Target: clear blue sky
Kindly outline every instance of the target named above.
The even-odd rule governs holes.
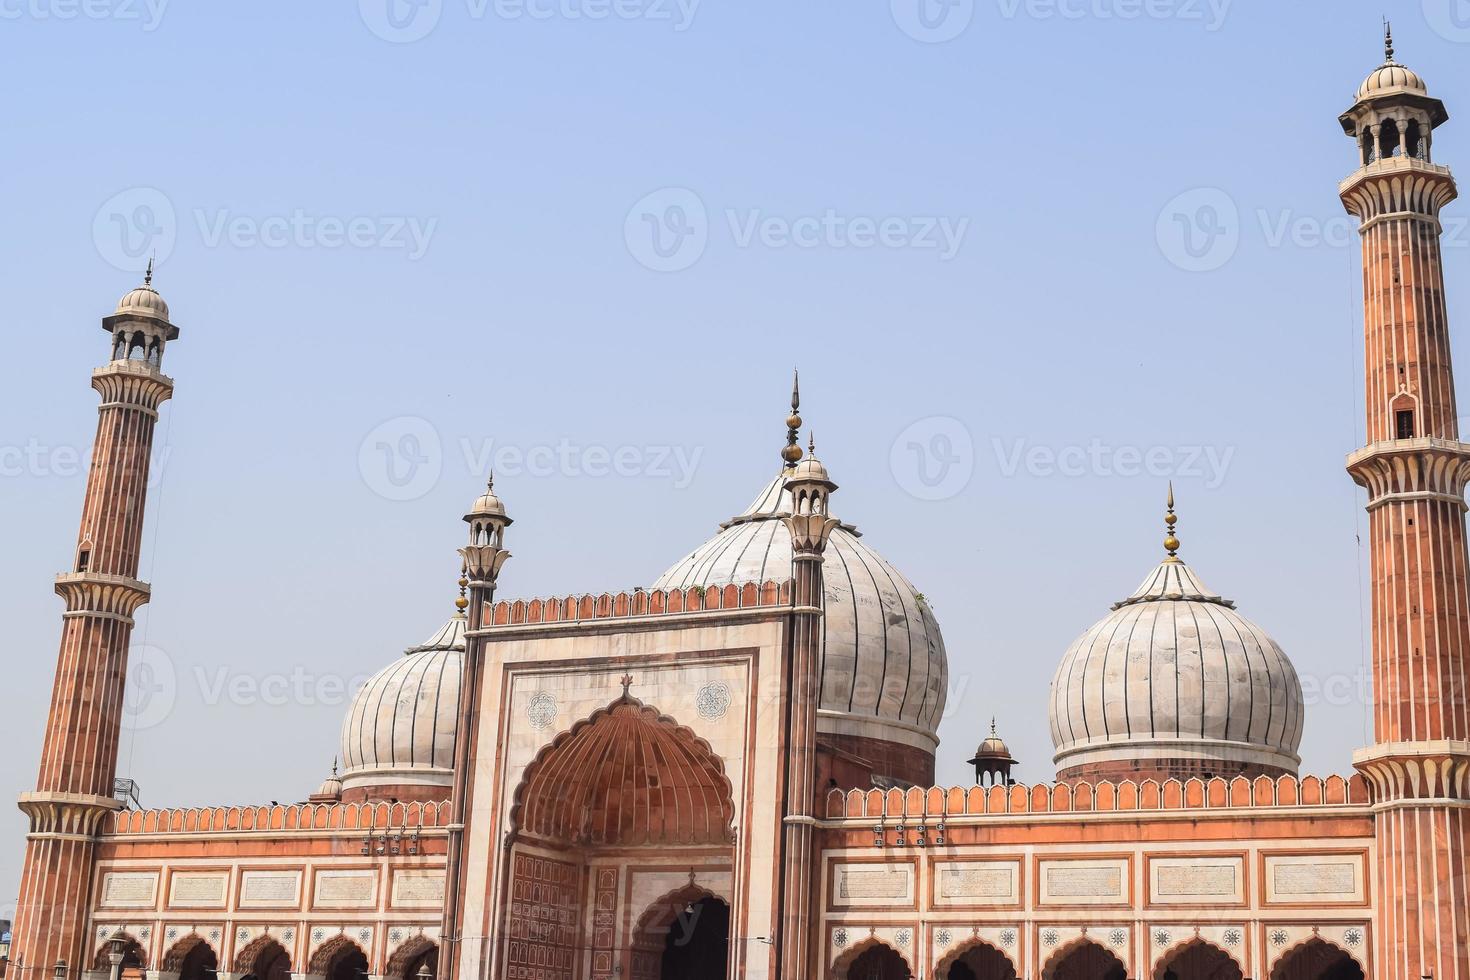
[[[1381,58],[1379,14],[1394,17],[1399,53],[1456,112],[1470,112],[1470,5],[1461,0],[1271,3],[1260,0],[964,0],[918,13],[907,0],[866,4],[647,0],[453,0],[222,4],[126,0],[3,0],[3,235],[0,239],[10,370],[0,391],[0,575],[8,697],[0,798],[32,788],[61,615],[50,578],[69,561],[96,412],[87,377],[107,351],[99,325],[150,250],[183,336],[166,365],[179,384],[159,434],[167,453],[144,564],[156,594],[137,631],[166,696],[145,706],[121,760],[148,805],[300,800],[331,767],[346,681],[378,670],[450,614],[463,509],[478,490],[485,441],[502,452],[500,488],[516,519],[502,593],[521,596],[645,585],[747,502],[776,468],[791,365],[803,368],[804,411],[841,488],[834,505],[927,594],[944,628],[955,678],[939,769],[953,783],[993,712],[1032,780],[1051,774],[1046,686],[1068,642],[1135,586],[1158,558],[1165,479],[1176,480],[1185,558],[1280,641],[1312,688],[1304,769],[1344,772],[1364,734],[1361,500],[1341,464],[1361,439],[1359,254],[1335,192],[1356,159],[1335,118]],[[1447,256],[1452,321],[1470,330],[1470,232],[1457,205]],[[24,827],[20,813],[0,806],[0,910],[16,893]],[[1435,143],[1438,161],[1470,169],[1470,123],[1453,118]],[[377,445],[399,455],[391,480]]]

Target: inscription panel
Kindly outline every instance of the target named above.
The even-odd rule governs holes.
[[[317,872],[314,891],[314,905],[321,908],[369,908],[373,906],[376,896],[377,873],[370,870],[324,870]]]
[[[911,906],[915,898],[915,867],[911,864],[847,864],[834,866],[832,901],[834,906],[847,908],[900,905]]]
[[[1020,872],[1019,862],[944,862],[935,864],[935,902],[936,906],[979,905],[1009,906],[1020,904],[1019,888]]]
[[[300,903],[301,871],[246,871],[241,874],[240,895],[239,904],[241,908],[296,908]]]
[[[159,872],[113,872],[105,874],[102,887],[101,906],[105,908],[152,908],[156,905],[159,876]]]
[[[221,908],[225,906],[228,881],[228,874],[224,872],[176,872],[170,878],[169,906],[179,908]]]
[[[1199,857],[1195,858],[1157,858],[1150,861],[1150,899],[1154,904],[1171,905],[1206,904],[1239,904],[1244,902],[1245,895],[1244,874],[1244,859],[1240,857]]]
[[[1124,859],[1104,860],[1061,860],[1040,862],[1040,900],[1042,904],[1059,905],[1109,905],[1126,904],[1128,900],[1128,861]]]
[[[445,882],[445,872],[438,870],[429,871],[400,871],[394,875],[390,898],[393,907],[428,908],[437,908],[443,906]]]
[[[1360,904],[1366,901],[1363,854],[1344,855],[1270,855],[1266,857],[1266,901],[1273,904]]]

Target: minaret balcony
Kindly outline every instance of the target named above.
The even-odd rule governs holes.
[[[1374,177],[1397,176],[1412,172],[1446,178],[1453,182],[1453,174],[1449,167],[1436,164],[1411,156],[1393,156],[1380,159],[1360,168],[1341,181],[1339,189],[1344,193],[1350,188],[1366,178]]]
[[[1347,457],[1347,469],[1355,481],[1369,491],[1369,510],[1395,500],[1424,499],[1450,500],[1464,506],[1465,489],[1470,480],[1470,444],[1436,437],[1421,437],[1411,439],[1379,441],[1359,449]]]
[[[152,590],[148,584],[127,576],[94,572],[71,572],[57,575],[55,587],[56,593],[65,600],[68,614],[102,616],[130,621],[135,611],[150,600]]]

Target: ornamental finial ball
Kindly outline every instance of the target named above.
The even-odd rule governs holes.
[[[785,447],[782,452],[782,457],[787,463],[792,464],[799,462],[803,454],[799,445],[793,444]]]

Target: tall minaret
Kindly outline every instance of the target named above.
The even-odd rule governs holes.
[[[1339,188],[1347,210],[1360,219],[1364,270],[1367,445],[1350,456],[1347,469],[1368,492],[1373,614],[1372,641],[1375,745],[1356,754],[1354,763],[1371,784],[1376,818],[1378,922],[1373,976],[1381,980],[1470,977],[1470,911],[1465,854],[1470,841],[1470,721],[1465,694],[1470,664],[1470,576],[1467,570],[1464,492],[1470,477],[1470,446],[1459,441],[1440,248],[1440,210],[1457,196],[1452,174],[1432,161],[1432,132],[1448,119],[1443,103],[1430,97],[1420,76],[1394,61],[1391,32],[1386,35],[1386,62],[1369,76],[1340,123],[1358,145],[1358,168]]]
[[[68,978],[87,968],[93,952],[84,931],[96,835],[105,816],[122,805],[113,798],[127,663],[134,612],[149,600],[149,586],[137,579],[153,436],[160,406],[173,394],[173,381],[160,372],[166,344],[179,336],[164,301],[152,286],[151,264],[143,285],[124,296],[113,315],[102,320],[109,337],[108,363],[92,373],[92,386],[101,396],[100,416],[72,570],[57,577],[56,591],[65,601],[62,636],[36,791],[22,795],[18,804],[31,820],[12,942],[12,971],[19,969],[18,980],[48,980],[64,962]]]
[[[783,838],[783,888],[781,901],[780,980],[806,980],[819,974],[812,941],[815,916],[814,893],[817,861],[813,851],[813,830],[815,822],[817,717],[820,695],[821,645],[824,602],[823,561],[830,535],[840,522],[830,516],[830,495],[838,488],[815,455],[814,441],[804,459],[794,436],[801,424],[798,397],[794,389],[787,448],[782,452],[787,464],[785,489],[791,496],[792,513],[783,520],[792,538],[794,593],[794,606],[787,680],[787,764]]]

